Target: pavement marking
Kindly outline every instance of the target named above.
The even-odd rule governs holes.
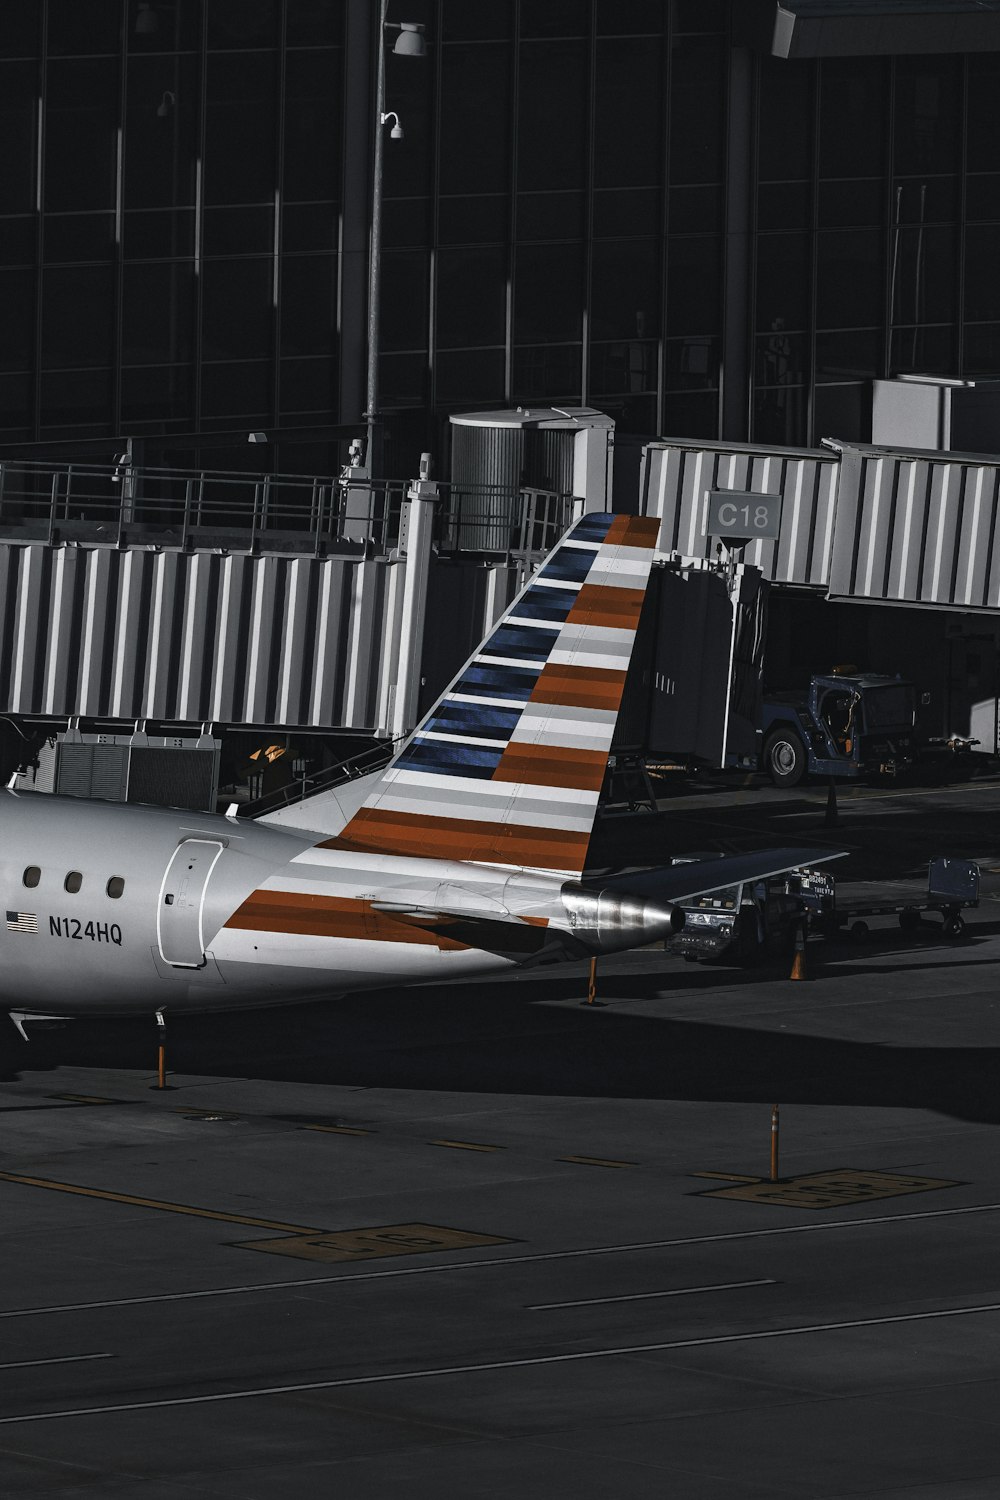
[[[589,1165],[610,1168],[622,1168],[635,1166],[638,1164],[630,1161],[603,1159],[589,1156],[575,1155],[567,1155],[556,1159],[560,1161],[574,1164]]]
[[[431,1140],[428,1144],[435,1146],[466,1150],[477,1152],[496,1152],[506,1149],[499,1146],[479,1143],[473,1143],[447,1139]]]
[[[704,1170],[691,1173],[690,1175],[697,1178],[706,1179],[721,1180],[733,1183],[736,1182],[755,1183],[763,1180],[757,1175]]]
[[[843,1168],[771,1181],[767,1179],[744,1179],[734,1186],[699,1192],[697,1196],[731,1199],[818,1210],[961,1185],[958,1181],[871,1170]]]
[[[311,1131],[350,1136],[365,1136],[372,1135],[372,1131],[360,1128],[321,1124],[307,1124],[299,1128]]]
[[[297,1235],[319,1234],[323,1231],[313,1226],[293,1225],[267,1219],[212,1210],[159,1200],[19,1174],[0,1172],[0,1181],[29,1186],[81,1196],[221,1222],[275,1230]]]
[[[451,1273],[460,1270],[492,1270],[517,1265],[710,1244],[740,1241],[808,1233],[823,1233],[843,1229],[853,1230],[1000,1211],[999,1203],[834,1221],[815,1222],[687,1237],[482,1259],[445,1264],[246,1284],[225,1287],[65,1304],[53,1304],[21,1309],[0,1310],[0,1319],[15,1318],[235,1295],[241,1295],[322,1285],[350,1285],[354,1283],[398,1277]]]
[[[0,1417],[1,1425],[199,1405],[313,1391],[340,1389],[547,1366],[641,1354],[799,1336],[825,1332],[885,1326],[1000,1312],[1000,1302],[965,1307],[728,1334],[599,1349],[450,1366],[420,1368],[395,1372],[234,1390],[228,1392],[64,1409]]]
[[[761,1279],[657,1291],[639,1294],[631,1294],[611,1297],[586,1299],[546,1304],[535,1304],[527,1305],[527,1310],[552,1310],[609,1304],[724,1290],[778,1284],[777,1280],[772,1278]]]
[[[32,1360],[27,1360],[0,1364],[0,1370],[6,1370],[69,1363],[108,1359],[116,1357],[109,1353],[91,1353],[74,1356],[66,1356]]]
[[[86,1095],[70,1093],[54,1093],[46,1096],[51,1099],[62,1102],[91,1105],[105,1105],[124,1104],[130,1101],[107,1097]]]
[[[407,1223],[328,1233],[315,1232],[305,1236],[239,1243],[238,1248],[282,1254],[320,1262],[343,1262],[387,1256],[429,1253],[487,1245],[511,1243],[510,1237],[493,1236],[418,1223]]]

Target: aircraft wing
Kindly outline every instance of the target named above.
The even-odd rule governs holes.
[[[605,890],[654,897],[662,901],[676,902],[742,882],[760,880],[776,875],[846,857],[847,851],[807,848],[783,848],[694,861],[602,878],[598,881],[584,881]]]

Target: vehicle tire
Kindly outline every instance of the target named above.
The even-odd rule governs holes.
[[[850,933],[852,938],[856,941],[864,941],[868,938],[870,929],[866,922],[859,920],[851,924]]]
[[[806,775],[807,759],[805,747],[801,738],[794,730],[782,727],[771,733],[765,743],[763,755],[764,768],[775,786],[781,788],[791,788],[797,786]]]
[[[944,935],[951,939],[957,939],[963,936],[965,929],[965,923],[961,916],[955,915],[946,919],[944,923]]]
[[[911,931],[921,927],[921,917],[919,911],[913,908],[906,908],[899,913],[898,920],[900,928],[905,931]]]

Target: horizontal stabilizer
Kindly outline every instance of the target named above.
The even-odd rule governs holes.
[[[601,878],[599,884],[602,891],[614,891],[652,897],[665,901],[676,902],[740,883],[759,880],[802,868],[807,868],[846,856],[847,852],[812,848],[782,848],[692,861],[649,870]]]

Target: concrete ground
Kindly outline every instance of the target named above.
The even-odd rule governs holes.
[[[4,1279],[0,1295],[0,1492],[15,1497],[175,1500],[368,1500],[377,1497],[663,1497],[682,1500],[891,1496],[896,1500],[994,1500],[1000,1493],[1000,1162],[995,1131],[1000,1120],[1000,781],[988,774],[964,784],[851,791],[829,826],[823,787],[780,797],[759,784],[679,786],[654,817],[606,819],[593,858],[609,868],[691,851],[816,842],[849,850],[838,871],[845,900],[874,880],[919,883],[932,854],[979,858],[984,894],[961,943],[946,942],[936,917],[911,934],[880,917],[863,945],[842,937],[809,941],[805,980],[790,980],[787,959],[744,969],[691,965],[650,950],[602,962],[597,1007],[581,1005],[587,978],[581,965],[485,984],[386,993],[286,1011],[196,1018],[171,1026],[169,1090],[157,1091],[152,1028],[141,1022],[81,1023],[5,1048],[0,1159]],[[772,1109],[779,1104],[779,1182],[770,1182]]]

